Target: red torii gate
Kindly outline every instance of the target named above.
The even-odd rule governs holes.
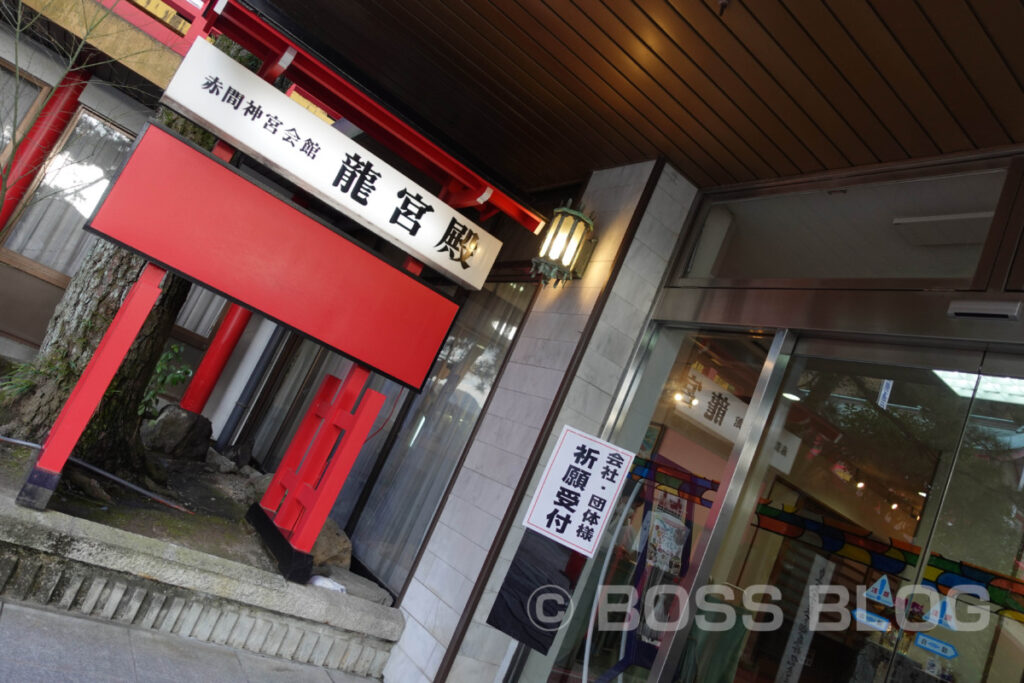
[[[343,384],[332,376],[325,382],[265,497],[248,515],[272,548],[287,579],[306,581],[311,568],[310,549],[383,403],[383,394],[364,388],[370,368],[414,389],[421,387],[454,320],[459,306],[409,273],[391,265],[282,200],[248,181],[221,160],[197,149],[152,123],[145,129],[123,169],[87,228],[150,259],[129,293],[59,415],[18,496],[18,504],[44,510],[69,456],[159,295],[165,270],[169,268],[359,361]],[[182,216],[179,197],[190,197],[187,217]]]
[[[209,35],[223,34],[263,60],[262,76],[271,82],[285,71],[299,93],[336,118],[345,118],[385,146],[441,184],[440,198],[454,208],[477,207],[483,219],[501,211],[535,235],[544,227],[544,219],[464,165],[342,75],[331,69],[258,14],[235,0],[205,0],[199,8],[186,0],[166,0],[165,4],[187,23],[187,32],[164,23],[134,5],[113,0],[97,0],[111,11],[183,56],[194,41],[204,39]],[[202,412],[251,316],[251,310],[231,304],[182,398],[180,407],[193,412]]]
[[[215,184],[176,189],[172,181],[183,180],[167,172],[144,149],[167,144],[168,134],[152,127],[142,136],[131,161],[92,222],[92,229],[151,258],[124,303],[57,419],[17,499],[23,505],[44,510],[73,449],[160,292],[160,283],[168,267],[227,295],[233,303],[181,405],[200,412],[251,312],[238,301],[309,335],[412,387],[421,385],[458,307],[416,280],[420,266],[409,258],[406,273],[373,259],[356,268],[346,259],[346,273],[363,273],[340,287],[353,297],[389,292],[386,298],[340,318],[336,309],[329,311],[333,320],[343,322],[343,330],[319,330],[315,322],[293,320],[287,315],[297,302],[307,303],[316,298],[297,294],[276,312],[281,301],[255,301],[246,283],[216,283],[198,265],[211,270],[251,253],[247,248],[259,244],[253,235],[215,257],[192,260],[161,245],[138,242],[140,225],[151,229],[144,236],[153,237],[154,218],[175,217],[181,207],[160,202],[176,195],[210,198]],[[236,0],[207,0],[200,10],[180,0],[167,0],[191,25],[186,35],[177,35],[129,4],[98,0],[131,23],[183,55],[194,41],[222,32],[265,61],[260,75],[271,82],[284,71],[302,94],[335,117],[345,117],[441,184],[441,199],[454,208],[476,206],[484,217],[500,211],[536,234],[543,228],[543,218],[492,186],[343,77],[326,66]],[[332,459],[327,458],[335,444],[328,436],[304,439],[302,433],[288,451],[300,454],[280,467],[277,481],[248,516],[269,540],[286,541],[275,549],[285,574],[302,581],[303,563],[286,570],[283,557],[308,552],[327,512],[358,451],[340,444]],[[320,424],[318,434],[342,434],[343,443],[361,443],[384,399],[370,390],[358,399],[369,371],[357,364],[334,400],[330,395],[341,381],[329,377],[304,423]],[[165,226],[166,234],[175,235],[179,244],[211,246],[205,240],[214,230],[188,235],[181,229],[207,223],[190,221]],[[417,319],[414,313],[430,316],[434,326],[387,329],[387,321],[373,312],[390,311],[392,321]],[[145,177],[150,174],[142,190],[161,188],[155,197],[138,191],[126,201],[121,191],[128,179]],[[190,149],[197,157],[175,167],[181,169],[226,169],[206,155]],[[308,221],[308,217],[272,196],[252,206],[279,205]],[[133,223],[119,234],[107,222],[115,213]],[[226,161],[233,150],[220,142],[213,153]],[[337,246],[345,239],[331,233],[336,243],[324,253],[353,248]],[[189,149],[176,140],[169,148]],[[362,339],[364,349],[347,347]],[[193,202],[190,208],[200,212],[205,208]],[[414,348],[426,353],[412,359]],[[415,295],[407,299],[412,282]]]

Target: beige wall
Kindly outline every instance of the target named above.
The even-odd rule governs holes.
[[[162,89],[166,87],[181,61],[180,56],[101,5],[91,0],[23,0],[25,5],[37,11],[74,35],[85,40],[94,47]],[[154,25],[159,25],[158,20],[152,19]]]

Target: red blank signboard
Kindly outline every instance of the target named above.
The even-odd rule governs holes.
[[[420,388],[459,309],[453,302],[237,174],[234,170],[157,127],[148,125],[125,166],[91,221],[90,229],[309,336],[412,387]]]

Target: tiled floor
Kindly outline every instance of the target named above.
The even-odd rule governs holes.
[[[303,665],[182,638],[178,636],[142,630],[12,603],[0,603],[0,683],[105,682],[190,683],[368,683],[373,680],[308,665]]]

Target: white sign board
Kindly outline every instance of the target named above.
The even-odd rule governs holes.
[[[539,486],[529,506],[524,526],[589,557],[593,556],[631,466],[634,454],[566,425],[559,436],[555,450],[546,467]]]
[[[216,133],[221,138],[270,167],[336,209],[449,278],[473,289],[481,289],[501,246],[500,241],[293,100],[207,42],[195,41],[164,93],[161,101]]]
[[[738,440],[748,406],[747,404],[692,368],[687,378],[685,394],[686,400],[675,404],[675,411],[707,430],[733,443]],[[793,464],[802,441],[799,437],[782,429],[776,441],[771,447],[770,463],[773,467],[788,474]],[[696,404],[686,402],[696,398]]]

